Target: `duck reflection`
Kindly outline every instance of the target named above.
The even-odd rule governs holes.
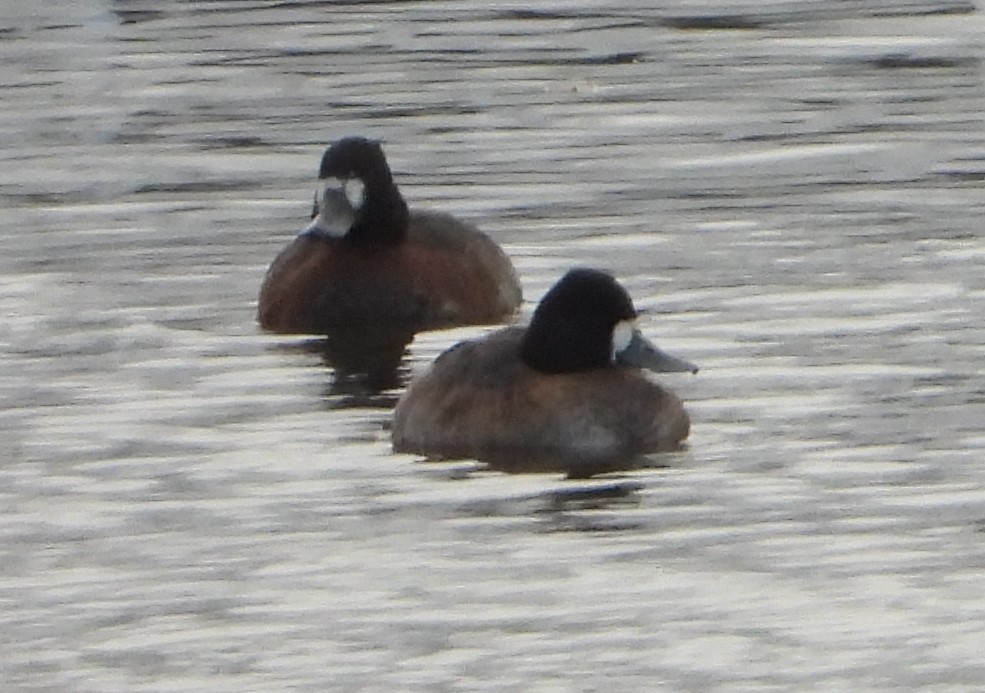
[[[403,330],[373,329],[375,330],[337,331],[330,336],[285,345],[286,349],[317,355],[331,373],[322,395],[331,402],[331,408],[365,407],[378,408],[394,408],[398,397],[398,390],[406,386],[411,371],[404,361],[408,345],[413,341],[414,333]]]
[[[513,474],[560,474],[569,479],[585,479],[602,475],[646,469],[665,468],[669,466],[666,461],[643,455],[614,455],[606,458],[569,456],[559,454],[523,452],[509,453],[484,450],[477,453],[474,458],[480,462],[483,470]],[[426,464],[447,461],[440,458],[429,458],[422,463]]]

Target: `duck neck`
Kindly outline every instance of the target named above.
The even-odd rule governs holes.
[[[610,365],[609,347],[603,343],[586,339],[585,334],[606,334],[606,325],[594,325],[581,321],[538,319],[535,313],[534,319],[526,329],[520,346],[520,355],[525,364],[538,371],[549,374],[570,373],[599,369]]]
[[[346,240],[355,245],[365,247],[383,247],[399,244],[406,238],[409,219],[409,210],[399,190],[391,177],[387,175],[374,180],[367,181],[362,205],[355,216],[355,220],[346,235]]]

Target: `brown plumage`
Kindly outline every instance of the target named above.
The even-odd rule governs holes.
[[[512,265],[505,253],[488,237],[473,226],[441,212],[409,211],[395,183],[378,142],[346,137],[325,151],[319,181],[341,180],[342,189],[324,189],[317,199],[313,224],[278,254],[265,275],[259,294],[258,321],[263,329],[278,333],[319,334],[380,325],[414,332],[458,325],[499,323],[509,317],[521,303],[521,290]],[[347,187],[354,179],[364,187],[362,199],[350,200]]]
[[[501,466],[509,457],[554,457],[567,470],[600,470],[608,463],[647,453],[675,449],[689,435],[690,421],[680,399],[671,391],[645,377],[639,365],[662,371],[696,371],[696,366],[658,351],[631,326],[636,314],[626,292],[608,275],[592,270],[575,270],[564,277],[542,300],[528,328],[509,327],[480,339],[459,344],[440,355],[426,372],[415,378],[396,406],[392,431],[394,450],[438,457],[465,457],[490,460]]]

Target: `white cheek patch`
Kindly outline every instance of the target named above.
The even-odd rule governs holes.
[[[358,178],[350,178],[344,182],[344,190],[347,198],[352,209],[357,210],[361,209],[365,200],[365,191],[366,187],[362,180]]]
[[[614,360],[616,355],[624,351],[629,345],[633,339],[636,329],[635,321],[629,320],[624,320],[617,323],[613,330],[612,339],[612,351],[611,356]]]

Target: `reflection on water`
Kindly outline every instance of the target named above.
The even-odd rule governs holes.
[[[396,402],[396,395],[384,392],[404,387],[408,378],[408,371],[403,359],[414,335],[404,330],[384,330],[361,330],[353,335],[338,331],[326,338],[309,339],[294,343],[283,343],[282,347],[318,355],[329,373],[329,385],[326,395],[337,407],[382,407],[391,408]]]
[[[970,3],[945,0],[641,3],[550,2],[533,8],[467,3],[84,2],[0,5],[0,75],[4,88],[0,240],[0,536],[0,687],[4,690],[691,690],[980,688],[985,499],[982,366],[985,238],[983,234],[982,17]],[[688,449],[645,459],[642,468],[576,482],[555,474],[506,475],[471,460],[434,463],[389,451],[390,408],[409,377],[449,346],[486,328],[427,333],[376,356],[353,344],[312,344],[258,334],[253,301],[266,266],[309,215],[311,167],[326,143],[350,133],[382,138],[408,203],[472,219],[510,252],[532,305],[570,265],[603,266],[636,297],[644,333],[703,364],[700,378],[666,376],[693,418]],[[347,374],[376,362],[370,383]]]
[[[521,451],[511,452],[483,452],[478,459],[482,464],[481,469],[512,474],[561,474],[570,479],[584,479],[601,475],[666,467],[669,463],[660,456],[612,456],[603,458],[581,459],[558,455],[525,453]]]

